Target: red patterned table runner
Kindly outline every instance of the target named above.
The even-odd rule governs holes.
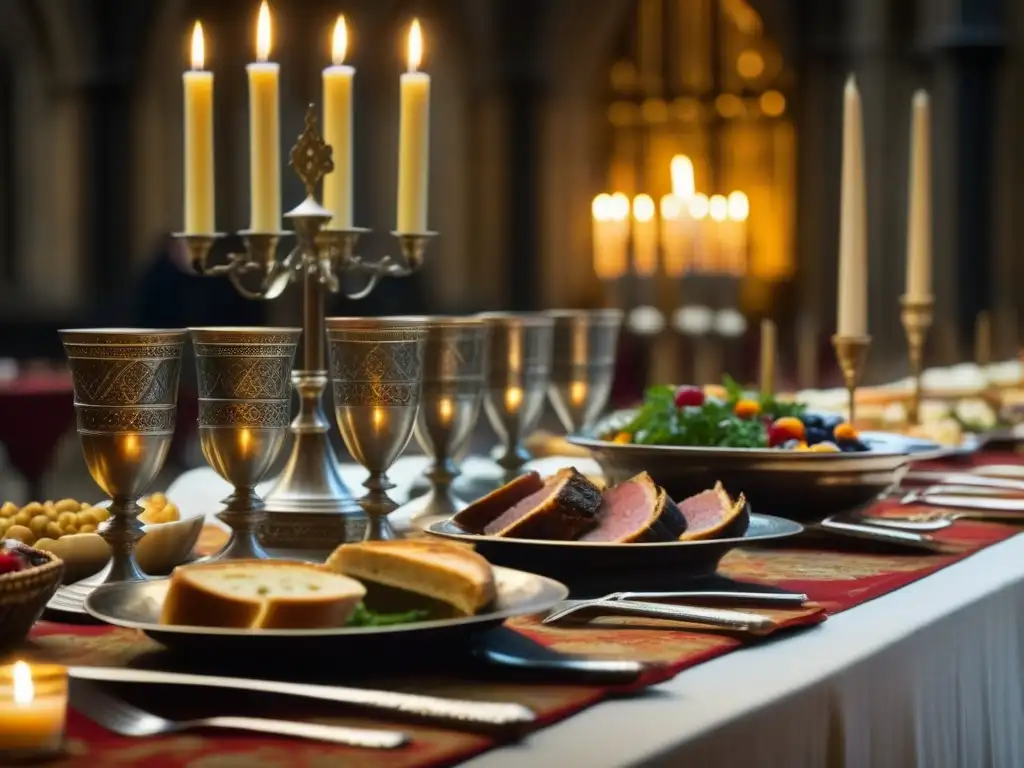
[[[238,714],[277,715],[368,727],[398,727],[414,736],[411,747],[385,753],[211,731],[148,739],[132,739],[115,736],[73,712],[69,720],[69,757],[61,765],[104,765],[207,768],[253,766],[260,768],[296,768],[335,765],[364,765],[411,768],[454,764],[497,745],[488,737],[350,716],[341,708],[304,709],[308,705],[289,701],[286,712],[267,711],[265,702]],[[817,623],[823,618],[821,609],[836,614],[904,586],[1017,533],[1015,528],[995,524],[959,521],[940,537],[964,550],[957,554],[870,554],[855,550],[794,548],[746,549],[733,551],[724,559],[719,572],[733,579],[772,585],[806,593],[821,606],[800,611],[770,612],[787,627]],[[534,618],[511,621],[512,628],[555,650],[607,658],[627,658],[659,663],[641,683],[645,686],[668,679],[684,669],[742,647],[742,641],[729,636],[635,625],[625,620],[610,620],[585,627],[562,628],[541,626]],[[360,680],[358,684],[471,699],[516,701],[535,709],[543,726],[561,720],[606,698],[626,693],[620,689],[568,684],[504,682],[419,676],[413,678]],[[55,659],[66,664],[123,666],[142,654],[159,651],[159,645],[134,632],[108,627],[77,627],[40,622],[23,656]],[[202,705],[219,706],[205,691],[200,703],[193,698],[183,712],[173,698],[175,689],[165,688],[146,706],[180,716],[197,716]],[[1006,455],[988,456],[988,463],[1007,463],[1020,460]],[[237,709],[244,704],[236,698],[218,710],[201,714],[224,714],[226,705]]]

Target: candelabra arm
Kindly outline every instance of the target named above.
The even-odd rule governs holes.
[[[901,312],[901,319],[907,339],[910,371],[913,382],[913,390],[908,412],[908,418],[911,424],[920,424],[920,406],[922,398],[922,381],[925,341],[933,319],[934,301],[932,296],[920,297],[905,295],[900,298]]]

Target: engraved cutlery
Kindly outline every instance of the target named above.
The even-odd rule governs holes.
[[[590,617],[603,616],[623,616],[671,620],[702,625],[708,627],[765,636],[777,628],[776,622],[765,616],[751,612],[630,600],[611,600],[599,598],[591,600],[570,600],[559,604],[542,620],[542,624],[551,624],[562,621],[583,611]]]

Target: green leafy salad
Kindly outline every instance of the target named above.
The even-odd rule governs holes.
[[[360,602],[346,625],[350,627],[372,627],[391,626],[416,622],[426,620],[430,613],[425,610],[413,610],[395,613],[378,613],[367,608],[364,604]]]

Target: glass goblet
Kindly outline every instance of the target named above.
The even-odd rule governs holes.
[[[615,309],[595,310],[553,310],[546,313],[554,322],[551,382],[549,388],[549,398],[566,431],[573,433],[591,426],[608,402],[614,377],[619,336],[623,318],[623,311]]]

